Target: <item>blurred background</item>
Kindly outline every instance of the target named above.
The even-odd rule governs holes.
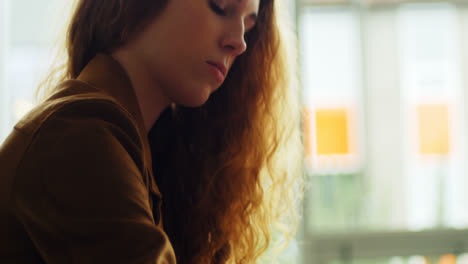
[[[304,163],[308,184],[301,227],[296,237],[281,257],[281,263],[348,264],[468,264],[468,1],[344,0],[287,0],[293,25],[298,37],[297,49],[300,66],[301,95],[303,108],[302,123],[305,151]],[[0,0],[0,143],[7,136],[16,122],[35,105],[34,92],[52,60],[51,53],[56,37],[67,17],[65,0]]]

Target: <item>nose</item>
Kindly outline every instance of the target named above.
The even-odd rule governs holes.
[[[245,27],[243,22],[240,22],[236,23],[227,29],[222,39],[221,44],[222,48],[232,55],[234,56],[238,56],[245,52],[247,48],[247,46],[244,37],[245,31]]]

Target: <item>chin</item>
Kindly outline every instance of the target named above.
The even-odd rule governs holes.
[[[200,91],[195,94],[191,94],[186,96],[181,100],[177,103],[186,107],[200,107],[204,105],[208,100],[213,90],[211,87],[205,88],[207,87],[200,89],[193,89]]]

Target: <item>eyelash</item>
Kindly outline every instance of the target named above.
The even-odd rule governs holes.
[[[210,1],[210,8],[217,14],[221,16],[225,16],[226,14],[225,10],[221,9],[219,6],[214,3],[215,2]]]

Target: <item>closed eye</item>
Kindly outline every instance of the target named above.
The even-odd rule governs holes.
[[[212,1],[210,1],[210,8],[217,14],[221,16],[225,16],[226,14],[225,10],[222,9],[216,4]]]

